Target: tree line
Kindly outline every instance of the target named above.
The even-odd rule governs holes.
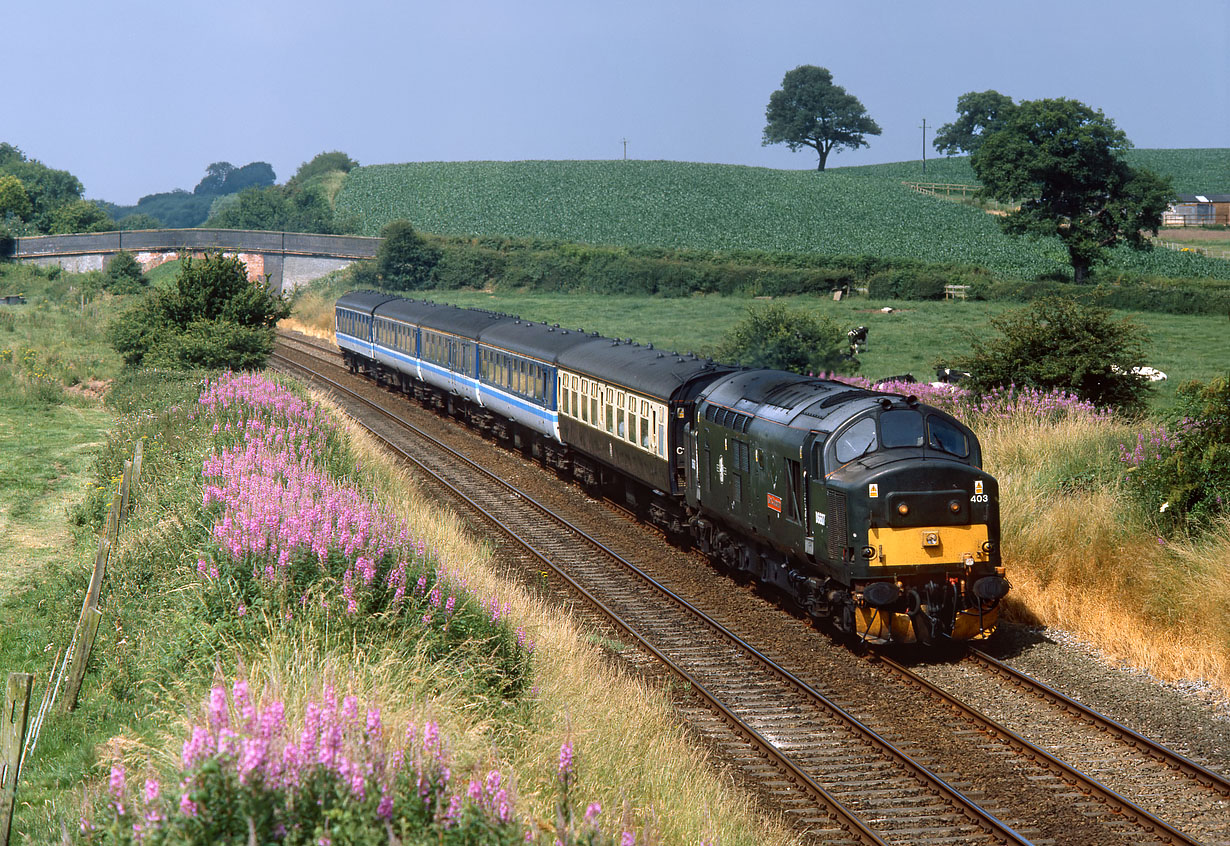
[[[998,221],[1004,232],[1012,236],[1057,237],[1067,251],[1076,284],[1085,282],[1093,265],[1106,261],[1109,249],[1120,243],[1141,251],[1153,248],[1145,233],[1156,235],[1166,209],[1176,196],[1171,180],[1149,170],[1129,166],[1123,156],[1133,145],[1104,113],[1073,99],[1053,98],[1015,103],[1011,97],[992,90],[962,94],[957,101],[958,119],[941,127],[932,142],[942,154],[969,153],[975,174],[983,186],[978,195],[1018,206]],[[772,93],[766,111],[763,145],[785,143],[793,152],[807,146],[818,151],[818,171],[823,172],[830,152],[869,146],[865,136],[882,134],[860,101],[834,82],[830,70],[805,64],[786,73],[781,88]]]

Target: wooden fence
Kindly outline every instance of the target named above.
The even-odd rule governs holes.
[[[981,189],[981,185],[953,183],[914,182],[906,181],[904,185],[917,192],[934,196],[971,198]]]
[[[29,720],[29,706],[34,676],[22,673],[9,674],[3,714],[5,719],[0,719],[0,846],[8,846],[19,776],[27,758],[34,753],[46,714],[53,708],[63,714],[75,709],[103,612],[99,608],[102,584],[113,551],[117,549],[119,528],[130,512],[130,496],[139,479],[143,461],[143,441],[137,441],[132,460],[126,461],[118,492],[113,495],[104,531],[95,556],[93,569],[77,625],[67,650],[58,650],[45,683],[41,702],[33,720]]]
[[[1175,252],[1192,252],[1211,258],[1226,259],[1230,259],[1230,250],[1187,245],[1181,244],[1158,238],[1153,238],[1153,244]]]

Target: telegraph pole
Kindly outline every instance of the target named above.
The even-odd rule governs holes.
[[[922,124],[922,172],[925,176],[926,170],[926,120],[924,116]]]
[[[627,139],[623,137],[622,141],[623,145],[623,160],[626,161],[627,159]]]

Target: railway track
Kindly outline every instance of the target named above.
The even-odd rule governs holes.
[[[629,561],[445,446],[405,455],[526,549],[534,567],[548,566],[646,653],[672,670],[696,695],[695,703],[681,708],[691,724],[805,829],[830,842],[903,843],[1030,842],[1029,838],[968,798],[950,782],[838,703],[654,580]],[[1099,842],[1194,843],[1188,835],[983,716],[971,717],[968,709],[916,675],[910,683],[920,693],[967,723],[974,720],[980,733],[1032,761],[1046,774],[1025,777],[1053,781],[1052,792],[1063,795],[1084,819],[1071,831],[1103,830],[1107,840],[1064,840],[1033,833],[1039,842]],[[316,374],[331,390],[384,415],[389,425],[406,426],[398,415],[358,395],[340,383]],[[282,345],[341,368],[341,356],[308,341],[282,336]],[[315,369],[282,357],[281,366],[306,372]],[[898,664],[890,670],[904,678],[914,674]],[[527,519],[526,509],[538,509],[537,516]]]

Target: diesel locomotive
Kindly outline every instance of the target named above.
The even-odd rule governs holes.
[[[773,587],[806,614],[866,643],[923,643],[980,638],[994,630],[999,602],[1010,588],[999,559],[998,484],[981,467],[980,445],[973,432],[954,418],[913,398],[774,370],[750,369],[497,313],[357,290],[337,299],[335,338],[349,367],[477,429],[601,495],[618,502],[677,541],[698,547],[721,569]]]

